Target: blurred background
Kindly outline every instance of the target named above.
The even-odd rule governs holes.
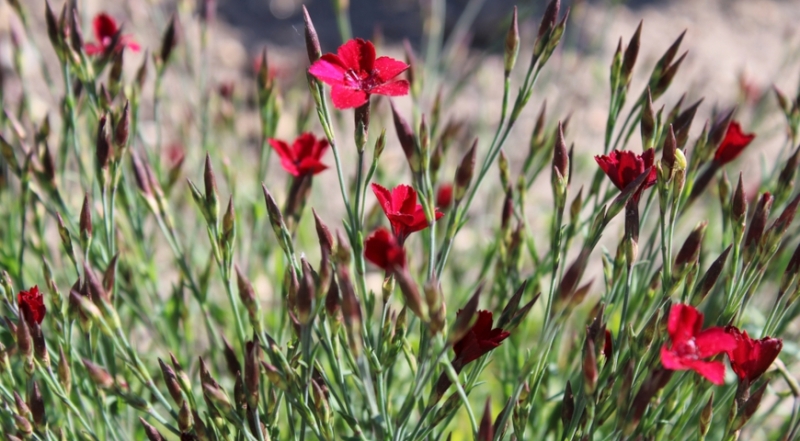
[[[641,20],[643,24],[640,52],[631,86],[632,95],[641,93],[656,61],[682,32],[687,31],[680,49],[689,51],[670,89],[654,106],[670,110],[685,93],[684,107],[703,98],[688,144],[690,150],[705,121],[718,109],[738,108],[736,116],[746,131],[758,134],[752,146],[726,170],[733,180],[741,169],[752,195],[766,169],[764,162],[786,146],[785,124],[772,90],[773,85],[792,95],[800,83],[800,2],[793,0],[657,0],[647,1],[575,0],[562,3],[572,8],[564,40],[540,76],[532,98],[504,147],[512,166],[525,157],[536,117],[546,101],[549,131],[558,120],[569,120],[567,143],[575,146],[573,192],[588,181],[596,169],[592,156],[601,153],[609,99],[608,74],[610,61],[620,38],[625,46]],[[254,71],[265,48],[268,54],[269,66],[280,91],[278,137],[291,140],[298,134],[297,115],[307,114],[312,103],[304,81],[308,62],[304,48],[302,8],[305,3],[318,31],[323,52],[335,51],[341,43],[332,0],[178,0],[78,0],[85,40],[92,41],[91,17],[107,11],[142,48],[139,53],[125,52],[125,76],[133,78],[148,53],[158,50],[161,36],[172,13],[180,21],[178,56],[165,75],[162,116],[155,122],[150,98],[143,101],[137,142],[152,145],[158,124],[163,131],[165,159],[185,154],[184,175],[198,180],[205,151],[200,142],[203,129],[202,108],[209,107],[212,126],[210,144],[212,156],[223,157],[228,171],[249,176],[237,181],[237,198],[259,200],[258,182],[286,179],[274,159],[268,176],[253,176],[260,146],[260,129],[256,110]],[[442,32],[443,50],[431,50],[423,36],[431,6],[430,0],[349,0],[353,35],[374,40],[380,54],[406,59],[402,42],[407,39],[415,56],[428,63],[419,73],[425,83],[417,104],[427,114],[438,91],[445,91],[442,119],[466,128],[442,167],[442,182],[452,178],[457,160],[477,136],[486,144],[499,118],[502,93],[502,44],[514,4],[519,8],[521,35],[520,61],[512,75],[512,90],[520,85],[546,1],[542,0],[447,0],[444,12],[446,25]],[[55,61],[44,25],[44,0],[26,0],[33,35],[26,35],[5,1],[0,4],[0,68],[4,73],[3,91],[12,102],[25,89],[34,121],[58,110],[60,80],[47,85],[46,69],[58,80]],[[476,246],[483,247],[500,214],[501,184],[495,174],[484,183],[469,226],[455,243],[455,265]],[[385,126],[389,136],[379,178],[389,186],[407,180],[407,166],[388,119],[388,101],[375,98],[373,138]],[[335,173],[322,173],[309,202],[331,220],[342,218]],[[541,188],[528,194],[527,208],[534,235],[545,238],[549,221],[537,215],[552,206],[548,172],[537,181]],[[217,12],[210,17],[207,52],[201,55],[199,15],[205,6]],[[352,117],[350,112],[338,112],[340,144],[351,147]],[[23,46],[24,82],[13,73],[12,45]],[[411,97],[393,100],[406,115],[411,115]],[[315,114],[306,129],[322,135]],[[676,233],[679,238],[695,225],[686,223]],[[152,69],[143,94],[152,94]],[[615,250],[617,238],[609,233],[607,247]],[[640,149],[638,137],[634,136],[628,148]],[[53,8],[60,11],[63,1],[51,0]],[[718,207],[713,189],[707,197]],[[220,183],[222,195],[232,191]],[[710,231],[717,229],[719,222],[711,222]]]

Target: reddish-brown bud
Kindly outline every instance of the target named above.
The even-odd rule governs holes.
[[[391,106],[394,124],[397,136],[411,169],[413,173],[419,173],[421,169],[421,159],[417,148],[414,134],[409,124],[408,123],[397,110],[392,102]]]
[[[177,19],[174,14],[171,18],[167,28],[163,34],[159,56],[160,62],[162,63],[162,67],[168,63],[171,53],[172,55],[173,50],[177,44]]]
[[[90,378],[95,385],[97,387],[101,389],[109,389],[114,386],[114,378],[102,367],[97,365],[86,359],[82,359],[82,362]]]
[[[621,75],[626,84],[630,81],[633,68],[637,59],[640,46],[641,36],[643,21],[640,22],[626,49],[624,53],[621,71]]]
[[[159,358],[158,360],[166,387],[170,395],[173,399],[177,406],[181,406],[184,402],[181,388],[176,375],[173,369]]]
[[[145,430],[145,433],[149,441],[166,441],[162,434],[153,426],[148,423],[141,417],[139,419]]]
[[[675,266],[680,266],[692,263],[698,260],[705,230],[708,223],[707,221],[702,221],[694,228],[681,247],[675,260]]]
[[[476,438],[475,437],[476,441],[493,441],[494,437],[494,428],[492,423],[491,406],[491,398],[487,398],[482,419],[481,419],[479,427]]]
[[[301,10],[303,10],[304,30],[306,48],[309,61],[312,64],[320,58],[321,54],[321,49],[318,36],[316,30],[309,14],[304,4]]]
[[[750,222],[745,238],[744,247],[748,248],[757,246],[760,242],[763,235],[773,202],[773,198],[769,192],[765,192],[760,199],[756,207]]]
[[[462,159],[456,171],[454,181],[455,185],[454,192],[454,200],[458,203],[463,199],[471,183],[476,163],[477,147],[478,140],[476,137],[470,149]]]

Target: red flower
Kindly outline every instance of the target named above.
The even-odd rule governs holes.
[[[392,80],[410,67],[407,63],[385,56],[376,58],[375,49],[371,42],[360,39],[354,39],[348,41],[339,47],[337,54],[325,54],[309,67],[309,73],[321,81],[332,86],[332,99],[336,108],[342,109],[359,107],[367,103],[370,95],[375,94],[391,96],[402,96],[408,94],[410,84],[405,80]]]
[[[736,340],[721,327],[714,327],[701,330],[704,315],[691,306],[683,304],[676,304],[671,308],[668,323],[668,331],[671,342],[670,347],[664,346],[661,351],[661,360],[664,367],[671,370],[686,370],[691,369],[715,384],[722,384],[724,380],[725,367],[721,361],[708,361],[702,360],[720,353],[730,351],[736,348]]]
[[[120,29],[114,19],[109,15],[105,13],[99,13],[93,20],[93,30],[97,43],[86,43],[84,47],[87,55],[96,55],[103,54],[107,49]],[[127,46],[131,51],[138,52],[140,49],[140,45],[132,39],[131,35],[120,35],[117,45],[113,50],[118,51]]]
[[[714,161],[720,166],[728,163],[734,160],[750,143],[755,138],[755,134],[744,134],[741,127],[737,121],[731,121],[727,129],[725,137],[715,152]]]
[[[631,151],[622,151],[616,150],[612,151],[610,155],[599,155],[595,156],[595,160],[608,177],[609,177],[616,187],[622,190],[626,187],[649,168],[651,170],[649,175],[641,190],[647,189],[656,183],[657,177],[655,168],[652,168],[654,161],[654,151],[651,147],[640,155],[635,154]],[[638,200],[641,191],[633,196],[634,200]]]
[[[511,333],[499,328],[492,329],[493,320],[493,316],[492,312],[481,310],[477,312],[478,316],[477,320],[467,334],[454,344],[453,348],[456,354],[454,364],[457,362],[462,367],[468,363],[477,359],[483,355],[498,347]]]
[[[38,286],[34,286],[27,291],[20,291],[18,294],[18,306],[22,315],[29,322],[34,321],[39,324],[41,324],[46,314],[46,307],[43,301],[43,296],[40,292]]]
[[[392,271],[397,267],[405,267],[406,263],[405,251],[394,236],[387,229],[380,227],[375,231],[366,239],[364,247],[364,255],[367,260],[386,271]]]
[[[782,339],[766,337],[759,340],[750,339],[746,331],[742,331],[732,326],[726,326],[725,331],[735,339],[736,344],[735,348],[727,351],[731,366],[734,371],[741,380],[747,379],[751,383],[763,374],[777,357],[782,348]]]
[[[399,185],[390,191],[380,185],[373,183],[372,188],[384,212],[391,223],[392,230],[399,244],[403,244],[409,234],[422,230],[428,227],[428,222],[425,216],[424,210],[421,204],[417,204],[417,193],[411,186],[405,185]],[[436,210],[435,215],[436,221],[444,214]]]
[[[453,186],[450,184],[442,184],[439,188],[437,192],[436,201],[437,206],[446,211],[451,205],[453,201]]]
[[[280,157],[283,168],[289,173],[296,177],[310,174],[313,175],[321,172],[327,168],[320,160],[329,145],[327,140],[323,138],[317,140],[314,135],[310,133],[303,133],[294,141],[291,147],[285,142],[274,138],[269,139],[269,143]]]

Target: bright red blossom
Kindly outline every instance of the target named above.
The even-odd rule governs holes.
[[[510,336],[510,333],[500,328],[496,328],[492,329],[493,321],[493,314],[489,311],[481,310],[477,312],[478,316],[476,322],[463,338],[454,344],[455,357],[454,364],[457,363],[462,367],[468,363],[477,359],[499,346],[506,338]],[[457,314],[462,313],[459,310]]]
[[[33,321],[39,324],[41,324],[46,314],[46,307],[43,301],[43,296],[40,292],[38,286],[34,286],[27,291],[20,291],[18,294],[18,306],[22,315],[29,323]]]
[[[751,383],[761,376],[769,367],[776,358],[782,349],[782,340],[777,338],[765,337],[759,340],[755,340],[749,337],[746,331],[742,331],[732,326],[726,326],[725,331],[735,339],[736,344],[735,348],[727,351],[731,366],[734,371],[741,380],[747,379]]]
[[[272,138],[268,141],[281,159],[281,163],[284,169],[295,177],[318,174],[328,167],[320,161],[329,146],[328,142],[325,138],[317,139],[312,133],[302,133],[290,146],[284,141]]]
[[[367,103],[371,94],[375,94],[391,96],[402,96],[408,94],[409,84],[407,80],[395,80],[393,79],[409,68],[407,64],[398,60],[384,56],[376,58],[375,49],[371,42],[360,39],[352,39],[340,46],[336,54],[329,53],[324,55],[310,66],[309,73],[332,87],[331,93],[333,102],[336,108],[342,109],[359,107]]]
[[[657,177],[655,168],[653,168],[655,151],[651,148],[639,155],[631,151],[622,151],[616,150],[612,151],[610,155],[599,155],[595,156],[595,160],[616,187],[622,190],[648,169],[650,169],[650,174],[638,193],[633,196],[634,200],[638,200],[642,190],[649,188],[656,183]]]
[[[448,209],[449,209],[453,201],[453,186],[450,184],[442,184],[439,188],[437,192],[436,201],[437,206],[446,211]]]
[[[713,327],[701,331],[704,315],[691,306],[683,304],[677,304],[671,307],[668,323],[668,332],[672,343],[668,346],[664,346],[661,351],[661,360],[664,367],[671,370],[693,370],[713,383],[719,385],[723,383],[725,370],[724,364],[719,361],[709,361],[703,360],[717,354],[735,349],[737,341],[721,327]]]
[[[114,18],[105,13],[99,13],[93,20],[93,32],[97,41],[94,43],[86,43],[84,49],[87,55],[99,55],[104,53],[112,43],[116,34],[121,30]],[[124,46],[135,52],[140,51],[140,45],[129,35],[120,35],[119,40],[114,50],[119,52]]]
[[[730,162],[740,155],[743,150],[748,146],[755,137],[755,134],[744,134],[741,127],[737,121],[731,121],[728,127],[724,138],[715,152],[714,161],[721,166]]]
[[[364,245],[364,255],[367,260],[386,271],[392,271],[398,267],[405,267],[406,263],[405,251],[391,232],[381,226],[367,238]]]
[[[373,191],[384,212],[391,224],[393,232],[399,244],[402,245],[409,234],[422,230],[428,227],[428,223],[422,205],[417,203],[417,193],[411,186],[405,185],[399,185],[393,189],[391,191],[373,182],[372,187]],[[435,214],[435,221],[444,215],[436,209]]]

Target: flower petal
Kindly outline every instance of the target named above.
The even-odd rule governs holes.
[[[673,344],[679,344],[687,341],[693,337],[702,325],[703,315],[694,308],[688,305],[682,304],[676,304],[671,307],[668,322],[668,332]]]
[[[380,85],[372,88],[370,91],[371,93],[376,94],[388,96],[404,96],[408,94],[409,90],[409,85],[408,81],[404,80],[399,80]]]
[[[725,367],[723,363],[719,361],[689,360],[684,361],[689,369],[690,368],[714,384],[721,385],[724,383]]]
[[[409,68],[409,65],[404,62],[389,57],[383,56],[377,58],[374,63],[374,68],[373,66],[374,74],[383,82],[388,82]]]
[[[274,149],[281,159],[285,158],[294,163],[295,156],[293,151],[286,142],[276,139],[272,138],[268,140],[273,149]]]
[[[329,168],[324,164],[319,161],[315,158],[311,157],[306,157],[301,160],[297,166],[300,175],[312,174],[313,175],[317,174]]]
[[[113,17],[105,13],[99,13],[93,20],[93,30],[95,37],[98,42],[102,42],[106,38],[113,38],[118,31],[118,26]]]
[[[725,137],[716,150],[714,159],[717,164],[722,165],[732,161],[741,154],[741,153],[751,142],[755,138],[755,134],[745,134],[742,130],[741,125],[736,121],[731,121],[726,132]]]
[[[338,85],[333,85],[331,95],[334,106],[338,109],[356,108],[368,102],[368,95],[363,91],[353,89]]]
[[[392,189],[392,206],[395,211],[405,214],[414,214],[416,206],[417,193],[410,185],[401,184]]]
[[[337,53],[346,68],[368,73],[373,70],[375,59],[375,48],[371,42],[359,38],[349,40],[339,47]]]
[[[688,369],[684,363],[683,364],[683,359],[671,350],[664,346],[661,350],[661,361],[663,366],[668,369],[673,370],[684,370]]]
[[[346,67],[342,63],[338,56],[331,54],[325,54],[318,60],[313,63],[309,68],[308,72],[321,81],[332,86],[344,84],[344,76],[346,71]]]
[[[376,183],[372,183],[371,187],[381,207],[386,215],[387,215],[393,212],[392,205],[392,194],[390,191]]]
[[[712,327],[698,333],[695,338],[699,358],[707,358],[720,353],[734,350],[737,346],[735,338],[720,327]]]

